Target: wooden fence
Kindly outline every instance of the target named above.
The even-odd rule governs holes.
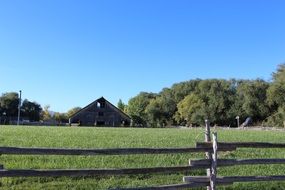
[[[158,189],[169,190],[189,188],[200,187],[205,187],[209,190],[215,190],[217,185],[230,185],[236,182],[269,181],[278,181],[285,180],[285,176],[217,176],[217,167],[233,166],[238,165],[269,164],[285,164],[285,159],[218,159],[218,151],[233,151],[239,148],[285,148],[285,144],[264,143],[256,142],[236,142],[234,143],[218,142],[217,133],[213,133],[213,139],[211,143],[210,126],[208,121],[206,119],[205,142],[196,142],[196,147],[176,148],[127,148],[105,149],[88,149],[44,148],[31,148],[9,147],[0,147],[0,154],[31,155],[88,155],[92,156],[101,155],[117,155],[140,154],[169,154],[205,152],[206,159],[196,160],[190,160],[188,166],[138,168],[128,168],[120,169],[116,168],[104,169],[5,169],[3,165],[0,165],[0,177],[31,177],[35,176],[40,177],[50,177],[69,176],[73,177],[82,176],[98,176],[121,175],[147,174],[164,173],[173,173],[190,171],[200,169],[206,169],[207,176],[184,176],[182,184],[165,185],[161,186],[137,188],[128,188],[128,190],[145,190]]]

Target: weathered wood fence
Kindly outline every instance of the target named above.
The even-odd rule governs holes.
[[[0,165],[0,177],[31,177],[35,176],[40,177],[50,177],[69,176],[73,177],[84,176],[97,176],[120,175],[148,174],[163,173],[173,173],[190,171],[200,169],[206,169],[207,176],[187,176],[183,177],[183,183],[179,184],[167,185],[152,187],[132,188],[128,188],[128,190],[136,190],[140,189],[144,190],[159,189],[169,190],[199,187],[206,187],[210,190],[215,190],[217,185],[230,185],[236,182],[269,181],[278,181],[285,180],[285,176],[217,176],[217,167],[233,166],[238,165],[267,164],[285,164],[285,159],[218,159],[218,151],[233,151],[239,148],[285,148],[285,144],[266,143],[256,142],[236,142],[234,143],[218,142],[217,133],[213,133],[213,140],[211,141],[209,122],[206,120],[205,142],[200,142],[196,143],[196,147],[176,148],[127,148],[105,149],[88,149],[44,148],[30,148],[8,147],[0,147],[0,154],[33,155],[88,155],[92,156],[101,155],[117,155],[140,154],[169,154],[205,152],[206,156],[206,159],[196,160],[190,160],[188,166],[138,168],[129,168],[119,169],[115,168],[105,169],[7,169],[2,165]]]

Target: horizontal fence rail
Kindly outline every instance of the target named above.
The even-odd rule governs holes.
[[[285,148],[285,143],[273,143],[255,142],[222,142],[218,142],[218,147],[223,148],[227,147],[236,148]],[[196,145],[197,148],[206,148],[206,147],[210,148],[212,147],[212,143],[210,142],[197,142]]]
[[[114,169],[39,169],[35,170],[31,169],[16,169],[6,170],[4,169],[0,170],[0,177],[19,177],[23,176],[28,177],[53,177],[68,176],[72,177],[85,176],[98,176],[119,175],[123,175],[144,174],[167,173],[173,173],[190,171],[199,169],[208,167],[206,166],[176,166],[174,167],[164,167],[142,168],[136,168]]]
[[[111,190],[173,190],[189,188],[202,187],[204,187],[208,185],[210,183],[206,182],[200,182],[198,183],[190,183],[178,184],[166,185],[158,186],[148,187],[132,188],[117,188]]]
[[[211,152],[212,148],[208,147],[204,147],[198,148],[194,147],[188,148],[122,148],[100,149],[78,149],[56,148],[34,148],[14,147],[0,147],[0,154],[10,154],[33,155],[116,155],[139,154],[166,154],[189,153],[196,153],[208,151]],[[223,147],[225,148],[220,148],[219,151],[232,151],[236,149],[232,147]]]
[[[189,188],[193,188],[204,187],[209,185],[209,182],[193,182],[191,183],[176,184],[168,185],[157,186],[149,187],[131,188],[117,188],[111,190],[173,190]],[[216,185],[231,185],[234,183],[231,183],[217,182]]]
[[[285,180],[285,176],[237,176],[221,177],[221,176],[216,178],[216,181],[221,183],[225,183],[244,182],[248,182],[265,181],[283,181]],[[209,177],[201,176],[186,176],[183,178],[184,182],[192,182],[197,183],[202,182],[200,183],[208,182],[210,181]]]
[[[248,165],[267,164],[285,164],[285,159],[219,159],[218,158],[217,163],[219,167],[226,166],[244,165]],[[192,166],[199,166],[210,167],[211,165],[211,160],[207,159],[202,159],[200,160],[189,160],[189,165]]]

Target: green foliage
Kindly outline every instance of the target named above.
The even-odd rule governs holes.
[[[266,125],[280,127],[285,127],[285,77],[285,64],[281,64],[283,65],[279,65],[276,73],[273,73],[273,81],[267,91],[267,101],[273,114],[269,116],[266,122]]]
[[[285,95],[284,97],[285,91],[285,64],[283,64],[278,66],[277,72],[272,74],[273,76],[273,80],[272,84],[269,88],[267,92],[268,100],[269,105],[274,107],[276,110],[278,106],[284,106],[285,104]]]
[[[191,80],[184,82],[177,83],[173,85],[171,89],[173,96],[174,99],[176,103],[178,103],[182,100],[188,95],[195,91],[198,85],[202,80],[200,79],[194,79],[196,80]]]
[[[270,114],[268,105],[266,103],[267,96],[266,95],[267,90],[269,86],[269,83],[259,79],[255,80],[249,81],[242,81],[240,85],[237,88],[237,95],[242,107],[242,111],[241,115],[248,117],[248,116],[252,117],[255,121],[261,121],[263,120]]]
[[[66,113],[62,113],[56,112],[54,114],[54,119],[59,123],[67,123],[68,122],[68,118]]]
[[[117,105],[118,108],[122,111],[124,111],[126,106],[122,101],[120,98],[119,101]]]
[[[196,90],[196,93],[203,103],[203,106],[200,111],[205,117],[205,119],[208,119],[215,124],[222,125],[226,125],[230,123],[230,120],[234,119],[233,118],[229,118],[227,114],[229,109],[233,103],[233,98],[231,97],[235,95],[230,82],[226,80],[210,79],[212,80],[204,80],[200,82]]]
[[[25,99],[22,104],[21,109],[22,114],[20,114],[24,117],[25,117],[29,118],[30,121],[39,121],[40,119],[40,114],[42,110],[41,106],[37,103],[35,102],[31,102],[26,99]]]
[[[5,118],[6,122],[4,123],[9,123],[10,118],[12,120],[16,118],[18,113],[19,99],[18,93],[14,92],[7,92],[9,93],[5,93],[0,96],[0,116],[1,116],[5,115],[6,119]],[[30,101],[26,99],[22,102],[21,107],[21,118],[29,119],[31,121],[39,121],[40,117],[40,114],[42,110],[41,106],[38,103],[34,102],[30,102]]]
[[[131,115],[135,123],[144,123],[140,125],[146,125],[155,127],[159,126],[193,124],[203,124],[205,119],[209,119],[212,124],[216,124],[222,126],[237,126],[235,117],[238,115],[242,123],[248,116],[253,119],[254,124],[258,124],[271,117],[270,121],[276,121],[276,126],[280,126],[281,120],[277,122],[275,118],[282,118],[276,115],[280,115],[280,107],[285,107],[285,64],[278,66],[277,72],[273,73],[273,82],[268,82],[261,79],[251,80],[240,80],[232,79],[228,80],[220,79],[209,79],[205,80],[197,79],[174,84],[171,88],[165,88],[157,95],[150,93],[141,93],[129,101],[128,115]]]
[[[203,107],[205,107],[203,101],[196,95],[192,93],[184,98],[183,100],[179,102],[177,106],[178,108],[176,117],[176,121],[178,122],[182,120],[186,121],[187,125],[198,124],[202,124],[204,120],[205,116],[202,112],[201,113]]]
[[[44,108],[41,113],[41,118],[43,121],[47,121],[52,119],[52,116],[51,116],[49,108],[50,108],[50,105],[46,105],[45,107],[44,105]]]
[[[285,129],[285,107],[279,107],[277,111],[274,114],[270,115],[264,123],[264,125],[272,127],[284,127]]]
[[[73,108],[67,111],[69,112],[66,113],[66,117],[69,118],[74,114],[80,110],[81,110],[81,107],[75,107]]]
[[[135,97],[131,98],[128,103],[127,109],[127,113],[129,114],[133,121],[132,125],[137,126],[145,126],[147,125],[148,117],[146,112],[146,108],[152,99],[153,99],[158,95],[151,93],[141,92],[140,94]]]
[[[0,102],[1,112],[2,110],[1,116],[4,112],[9,117],[16,117],[18,112],[19,99],[18,94],[19,93],[13,92],[8,92],[10,93],[5,93],[0,96]]]
[[[172,92],[170,89],[166,88],[162,90],[162,91],[156,98],[152,99],[151,100],[147,106],[145,112],[147,113],[147,117],[149,122],[149,125],[156,127],[161,127],[168,126],[173,124],[173,118],[172,118],[175,113],[177,109],[176,104],[172,96]]]

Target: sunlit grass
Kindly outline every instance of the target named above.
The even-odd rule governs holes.
[[[204,137],[203,129],[168,129],[112,128],[43,127],[0,126],[0,146],[40,147],[93,148],[154,147],[194,147],[196,141],[203,141]],[[6,169],[25,168],[40,169],[63,168],[119,168],[142,167],[168,166],[187,165],[189,159],[199,159],[204,158],[204,154],[199,154],[141,155],[111,156],[61,156],[17,155],[0,155],[0,162]],[[153,186],[151,185],[181,183],[183,175],[206,175],[204,170],[193,171],[193,172],[164,175],[159,174],[153,175],[148,174],[135,176],[135,175],[119,177],[118,176],[99,178],[100,177],[81,177],[73,178],[69,177],[47,178],[41,178],[37,177],[29,178],[4,178],[0,179],[0,185],[1,189],[104,189],[120,187]],[[285,132],[275,131],[249,131],[227,130],[218,130],[218,141],[248,141],[271,142],[285,143]],[[281,165],[270,165],[266,166],[257,165],[253,166],[239,166],[235,167],[219,168],[218,174],[222,176],[239,175],[285,175],[285,167]],[[285,158],[285,150],[279,149],[240,149],[234,152],[219,153],[219,158]],[[285,189],[285,183],[279,182],[268,182],[264,183],[240,183],[227,187],[221,187],[221,189]]]

